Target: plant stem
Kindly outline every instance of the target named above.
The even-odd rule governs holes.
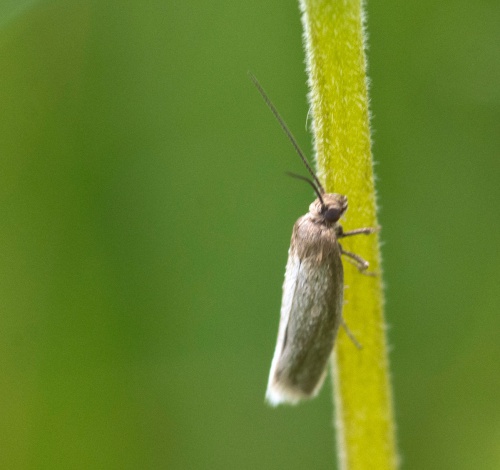
[[[310,97],[318,174],[327,190],[347,195],[350,203],[348,212],[343,220],[344,230],[378,225],[377,220],[369,121],[368,97],[364,43],[362,2],[358,0],[300,0],[308,65]],[[370,262],[370,270],[378,274],[374,277],[361,275],[350,263],[345,263],[345,293],[344,320],[362,346],[359,351],[344,332],[340,330],[332,359],[338,454],[341,469],[394,469],[398,466],[388,364],[383,307],[383,291],[378,234],[351,237],[342,242],[344,248],[358,254]]]

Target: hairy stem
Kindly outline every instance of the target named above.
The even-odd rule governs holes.
[[[370,135],[362,2],[358,0],[300,0],[302,12],[309,78],[310,98],[318,173],[327,191],[345,194],[349,199],[349,210],[342,221],[346,231],[363,227],[377,227],[376,205]],[[370,262],[370,270],[378,276],[364,276],[350,263],[345,263],[345,293],[344,320],[363,348],[359,351],[345,332],[340,330],[332,359],[334,380],[334,399],[336,411],[337,446],[341,469],[394,469],[398,467],[383,309],[383,291],[378,234],[352,236],[342,241],[344,248],[363,257]]]

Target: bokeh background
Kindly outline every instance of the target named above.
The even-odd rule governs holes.
[[[271,409],[264,404],[264,393],[277,330],[283,276],[292,224],[307,208],[312,196],[311,189],[282,175],[287,170],[302,172],[300,162],[245,73],[251,69],[260,79],[305,150],[311,154],[300,17],[297,2],[275,1],[8,1],[0,1],[0,468],[11,469],[334,469],[335,454],[329,382],[318,399],[294,408]],[[496,1],[404,1],[368,2],[369,68],[387,299],[387,313],[399,446],[405,469],[500,469],[500,286],[499,277],[500,205],[500,3]]]

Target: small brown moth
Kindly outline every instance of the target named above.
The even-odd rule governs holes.
[[[374,233],[377,229],[365,228],[344,232],[338,221],[348,208],[347,196],[334,193],[326,193],[287,126],[255,77],[250,73],[251,79],[283,129],[311,175],[312,180],[299,175],[290,175],[309,182],[318,197],[309,205],[309,212],[298,219],[293,228],[284,283],[278,337],[270,372],[266,395],[267,401],[274,406],[284,403],[295,404],[304,399],[316,397],[326,377],[327,366],[339,327],[343,325],[349,333],[342,319],[343,297],[343,267],[340,255],[348,256],[361,271],[366,271],[369,263],[357,255],[344,250],[338,240],[353,235]]]

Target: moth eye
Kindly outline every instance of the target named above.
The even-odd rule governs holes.
[[[326,220],[330,222],[334,222],[338,221],[342,213],[340,209],[332,207],[330,207],[324,212],[324,216]]]

